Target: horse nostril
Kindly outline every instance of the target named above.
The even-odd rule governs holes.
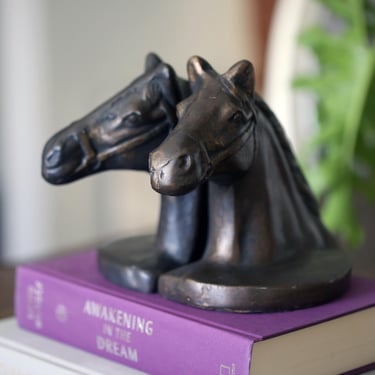
[[[189,169],[191,165],[191,159],[190,155],[186,154],[180,155],[177,161],[177,164],[179,168],[185,170],[185,171],[189,170]]]
[[[46,163],[49,167],[53,167],[57,165],[59,163],[60,159],[61,151],[61,147],[55,147],[47,153],[46,158]]]
[[[152,162],[151,155],[150,153],[148,161],[148,165],[149,173],[153,174],[155,172],[155,168]]]

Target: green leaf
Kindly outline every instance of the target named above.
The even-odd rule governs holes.
[[[343,26],[337,33],[317,25],[302,32],[299,38],[300,43],[311,51],[319,65],[319,73],[312,76],[297,77],[293,82],[294,88],[309,90],[316,95],[319,132],[308,146],[312,153],[317,156],[318,161],[316,166],[305,171],[313,189],[323,199],[322,216],[326,224],[333,230],[339,233],[350,245],[357,245],[363,237],[352,203],[352,195],[361,192],[372,201],[375,201],[375,48],[374,44],[375,32],[375,2],[368,0],[319,0]]]

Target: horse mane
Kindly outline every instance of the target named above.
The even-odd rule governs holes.
[[[296,159],[291,149],[291,147],[283,129],[280,123],[272,111],[265,102],[260,96],[256,94],[255,97],[255,104],[266,117],[269,121],[272,128],[275,132],[288,163],[291,169],[292,174],[295,180],[298,190],[312,215],[318,218],[320,217],[320,213],[318,204]]]

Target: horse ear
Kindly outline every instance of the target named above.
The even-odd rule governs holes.
[[[171,103],[175,106],[176,105],[175,101],[180,99],[180,90],[178,84],[178,78],[173,67],[166,63],[162,63],[157,70],[155,76],[153,80],[159,87],[160,91],[164,93],[164,97]]]
[[[203,73],[207,72],[211,70],[212,71],[213,69],[207,61],[202,58],[198,56],[193,56],[188,60],[187,67],[188,78],[191,83],[194,84],[198,78],[199,77],[203,75]]]
[[[145,66],[145,70],[146,72],[151,70],[155,68],[163,61],[154,53],[149,53],[146,57]]]
[[[242,60],[233,65],[224,75],[226,79],[233,83],[233,85],[240,88],[244,91],[252,95],[253,95],[255,87],[255,78],[254,69],[252,63],[246,60]]]
[[[171,79],[175,79],[176,75],[176,74],[173,68],[168,64],[164,64],[166,63],[162,64],[158,70],[158,76],[161,77],[161,76],[169,80]]]

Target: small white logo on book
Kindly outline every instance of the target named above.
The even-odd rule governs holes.
[[[35,328],[41,329],[43,325],[42,318],[42,308],[44,292],[44,285],[39,281],[37,279],[34,283],[29,285],[27,289],[27,319],[34,321]]]
[[[68,316],[68,312],[66,306],[63,304],[58,304],[55,309],[55,314],[56,318],[59,322],[64,323],[67,321]]]
[[[225,365],[221,364],[220,367],[220,375],[235,375],[235,364],[229,365]]]

